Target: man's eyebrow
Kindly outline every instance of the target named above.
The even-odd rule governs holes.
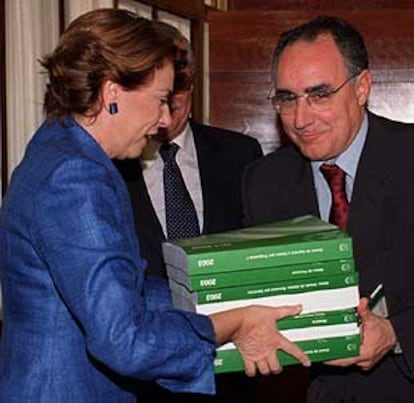
[[[331,85],[326,83],[322,83],[317,85],[311,86],[306,88],[303,93],[309,93],[327,90],[332,89]],[[298,95],[298,94],[294,92],[287,89],[281,88],[277,88],[275,91],[275,95],[279,96],[288,95]]]
[[[275,91],[275,95],[279,96],[288,95],[295,95],[295,93],[289,90],[281,88],[277,88]]]
[[[332,85],[331,85],[327,83],[322,83],[320,84],[306,88],[304,92],[307,93],[309,93],[321,91],[328,90],[332,89]]]

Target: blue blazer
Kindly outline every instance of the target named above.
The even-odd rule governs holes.
[[[23,161],[14,173],[0,213],[0,279],[3,291],[4,324],[0,348],[0,402],[118,402],[134,401],[139,392],[139,381],[153,380],[172,391],[214,393],[213,359],[215,339],[211,321],[204,316],[172,310],[158,311],[149,308],[143,296],[145,261],[141,258],[128,193],[121,177],[111,161],[92,137],[70,119],[65,126],[55,121],[44,124],[37,132],[27,148]]]

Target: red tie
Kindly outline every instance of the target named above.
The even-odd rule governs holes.
[[[332,202],[329,221],[344,230],[346,229],[349,209],[349,203],[347,199],[345,188],[345,172],[341,168],[336,165],[331,165],[323,164],[320,169],[326,180],[330,188],[332,196]]]

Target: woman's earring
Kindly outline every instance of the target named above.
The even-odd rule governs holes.
[[[118,113],[118,104],[116,102],[113,102],[109,103],[109,112],[112,116],[113,115]]]

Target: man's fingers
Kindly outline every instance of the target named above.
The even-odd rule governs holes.
[[[359,305],[357,308],[357,311],[362,320],[368,316],[370,312],[369,305],[369,299],[367,298],[361,298]]]
[[[324,362],[325,365],[331,366],[348,367],[348,366],[356,364],[358,360],[358,357],[353,357],[355,358],[340,359],[327,361]]]
[[[362,369],[362,370],[367,371],[373,367],[375,363],[376,362],[370,361],[362,361],[356,364],[356,365]]]

